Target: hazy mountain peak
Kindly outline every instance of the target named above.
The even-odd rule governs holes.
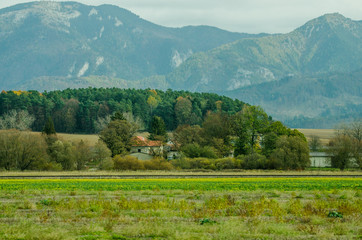
[[[309,21],[300,27],[295,30],[310,28],[311,27],[315,27],[315,28],[319,27],[322,28],[325,26],[329,26],[329,24],[335,25],[344,23],[347,19],[342,15],[338,13],[329,13],[313,19]]]
[[[26,20],[30,17],[38,17],[45,26],[52,28],[56,28],[61,31],[70,32],[66,29],[70,27],[70,20],[78,17],[82,14],[73,8],[72,4],[67,4],[63,6],[60,2],[51,2],[45,1],[43,2],[35,2],[30,5],[26,4],[22,5],[24,7],[16,8],[0,15],[0,25],[10,27],[18,27],[24,24]]]

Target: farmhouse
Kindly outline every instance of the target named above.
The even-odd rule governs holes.
[[[163,141],[152,141],[145,138],[141,136],[137,136],[132,138],[131,143],[132,141],[131,154],[129,155],[136,157],[140,160],[149,160],[153,158],[153,156],[163,154],[164,148],[162,142]]]

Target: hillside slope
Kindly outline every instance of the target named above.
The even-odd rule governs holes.
[[[212,27],[205,26],[177,28],[169,28],[160,26],[144,20],[127,10],[111,5],[103,5],[95,7],[73,2],[34,2],[14,6],[0,10],[0,89],[16,89],[20,86],[32,89],[55,89],[71,87],[79,87],[79,78],[91,76],[105,76],[117,83],[120,79],[133,80],[138,80],[155,75],[166,75],[194,53],[205,51],[242,38],[256,35],[233,33]],[[57,83],[55,88],[50,84],[54,78]]]
[[[195,54],[167,77],[172,87],[198,91],[233,90],[265,82],[277,81],[285,77],[309,74],[315,74],[335,72],[350,72],[362,67],[362,23],[348,19],[339,14],[328,14],[319,18],[312,20],[289,34],[272,35],[260,38],[254,38],[242,39],[206,52]]]
[[[362,22],[349,19],[339,14],[328,14],[310,21],[293,32],[287,34],[273,35],[255,39],[242,39],[206,52],[194,54],[177,69],[166,77],[172,88],[222,93],[227,96],[234,97],[255,105],[260,105],[276,119],[281,120],[294,127],[307,127],[328,128],[333,127],[336,123],[362,117],[362,81],[361,77],[362,61]]]

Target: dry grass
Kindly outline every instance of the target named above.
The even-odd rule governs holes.
[[[298,130],[304,134],[308,140],[314,135],[319,137],[323,145],[327,145],[330,139],[331,139],[334,137],[335,131],[334,129],[296,129]]]
[[[80,142],[82,139],[85,143],[86,142],[92,146],[94,146],[97,142],[99,140],[99,136],[98,135],[74,134],[57,133],[57,136],[61,139],[68,141],[75,142]]]
[[[73,142],[79,142],[82,140],[92,146],[94,146],[97,142],[99,140],[99,136],[96,134],[73,134],[61,133],[57,133],[57,136],[62,140]],[[146,138],[150,135],[149,134],[148,132],[140,132],[136,133],[137,136],[141,136]],[[34,134],[39,135],[42,133],[38,132],[31,132]],[[3,131],[8,131],[6,130],[0,130],[0,132]]]

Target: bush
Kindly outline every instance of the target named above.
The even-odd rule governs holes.
[[[109,157],[110,158],[106,158],[101,161],[99,165],[99,169],[102,170],[110,170],[114,169],[114,163],[113,159]]]
[[[267,160],[265,156],[257,153],[253,153],[244,157],[244,161],[242,167],[242,168],[247,169],[266,169],[267,167]]]
[[[3,168],[7,170],[36,170],[41,169],[41,166],[47,163],[49,160],[46,150],[46,144],[44,139],[42,136],[29,132],[15,130],[0,131],[0,168]]]
[[[38,170],[47,171],[61,171],[62,169],[62,165],[60,163],[52,162],[47,162],[39,166]]]
[[[214,148],[209,146],[205,146],[203,147],[197,144],[187,144],[181,148],[181,150],[187,157],[192,158],[198,158],[202,157],[207,158],[217,158],[217,156],[216,152]]]
[[[233,158],[222,158],[220,159],[216,159],[215,162],[215,167],[217,170],[232,169],[240,169],[241,167],[241,161],[239,159]]]
[[[144,166],[145,169],[150,170],[172,170],[174,168],[172,164],[169,162],[161,158],[153,158],[152,160],[148,160],[143,162]]]
[[[114,169],[119,170],[145,170],[143,162],[139,160],[135,157],[131,156],[125,156],[123,157],[119,155],[116,155],[113,159]]]
[[[203,158],[192,158],[190,159],[186,159],[190,164],[190,169],[209,169],[214,170],[216,169],[214,164],[214,160],[213,159]]]

